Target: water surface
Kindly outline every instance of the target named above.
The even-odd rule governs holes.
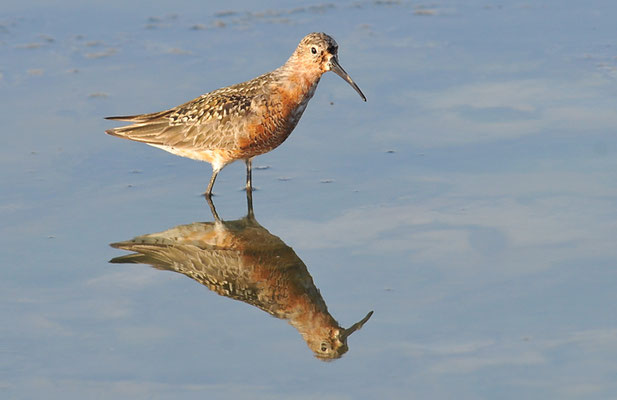
[[[301,7],[275,1],[258,5],[240,0],[214,6],[189,2],[134,4],[112,2],[7,2],[0,13],[0,113],[4,143],[0,151],[0,278],[0,394],[7,399],[156,398],[318,398],[502,398],[611,398],[617,396],[616,246],[617,222],[617,117],[616,6],[611,2],[363,1],[311,3]],[[282,64],[307,32],[326,31],[339,41],[341,63],[367,96],[367,104],[335,74],[326,74],[298,127],[280,148],[254,160],[254,208],[258,223],[301,260],[333,319],[348,328],[374,309],[371,319],[348,339],[348,352],[327,364],[315,357],[297,328],[249,303],[218,295],[187,276],[142,265],[108,263],[127,254],[108,244],[180,226],[215,221],[201,194],[210,176],[210,166],[103,134],[115,124],[103,116],[164,110],[219,87],[249,79]],[[223,169],[215,185],[217,211],[223,221],[237,221],[247,214],[242,163]]]

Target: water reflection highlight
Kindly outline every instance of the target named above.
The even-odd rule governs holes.
[[[306,266],[291,247],[258,223],[254,216],[251,197],[249,193],[247,215],[239,220],[225,221],[219,218],[213,203],[209,202],[214,219],[212,222],[197,222],[177,226],[162,232],[141,235],[129,240],[110,244],[116,248],[130,251],[134,253],[114,258],[109,262],[148,264],[157,269],[177,272],[186,275],[220,295],[248,303],[278,318],[286,320],[298,331],[318,359],[326,361],[339,358],[348,351],[347,339],[354,332],[358,330],[369,320],[373,313],[369,312],[363,319],[346,329],[341,327],[328,311],[327,307]]]

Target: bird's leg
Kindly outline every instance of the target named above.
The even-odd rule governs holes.
[[[249,158],[245,160],[246,166],[246,189],[247,193],[251,193],[252,191],[252,158]]]
[[[207,199],[210,199],[212,195],[212,189],[217,176],[220,170],[221,169],[213,169],[213,172],[207,188],[205,193],[204,194]]]

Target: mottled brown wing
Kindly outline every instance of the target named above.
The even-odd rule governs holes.
[[[267,295],[265,300],[259,294],[265,289],[255,279],[253,275],[256,268],[260,268],[261,265],[254,265],[246,259],[242,252],[236,250],[209,248],[201,248],[191,245],[174,245],[158,243],[144,244],[127,242],[112,244],[112,246],[137,253],[114,258],[110,263],[141,263],[150,265],[157,269],[172,271],[186,275],[220,295],[251,304],[274,315],[277,310],[272,310]]]
[[[279,307],[273,301],[273,295],[267,287],[264,277],[286,276],[299,268],[307,274],[305,266],[292,249],[284,244],[281,239],[271,233],[253,220],[245,218],[235,221],[225,221],[222,226],[215,223],[196,223],[178,226],[162,232],[142,235],[126,241],[111,244],[112,247],[130,251],[135,253],[114,258],[109,262],[116,263],[139,263],[148,264],[158,269],[178,272],[195,280],[218,294],[248,303],[280,318]]]
[[[111,119],[119,119],[137,122],[135,124],[107,130],[108,134],[153,145],[166,146],[177,148],[187,148],[192,150],[226,148],[232,148],[235,140],[235,136],[240,134],[244,123],[248,121],[252,112],[251,107],[252,93],[242,93],[224,88],[207,94],[172,109],[156,113],[122,117],[111,117]]]

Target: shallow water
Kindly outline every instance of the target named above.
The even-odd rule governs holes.
[[[259,5],[239,0],[212,7],[188,2],[126,5],[113,1],[84,4],[67,0],[55,2],[7,2],[0,11],[0,113],[4,143],[0,150],[0,321],[0,394],[2,398],[174,398],[463,398],[611,398],[617,396],[616,245],[617,211],[617,64],[613,2],[449,2],[364,1],[321,3],[298,7],[275,1]],[[327,31],[339,42],[341,63],[368,97],[367,104],[335,74],[326,74],[299,125],[282,147],[254,160],[254,213],[259,224],[304,266],[314,286],[337,324],[347,328],[373,310],[372,318],[348,339],[349,350],[339,359],[325,363],[314,356],[297,328],[248,302],[221,296],[180,273],[107,261],[129,254],[108,245],[146,234],[214,219],[202,196],[211,172],[209,166],[102,133],[116,124],[102,117],[166,109],[211,90],[256,76],[283,64],[302,36],[311,31]],[[246,215],[243,164],[224,168],[217,181],[214,201],[222,221],[235,221]]]

